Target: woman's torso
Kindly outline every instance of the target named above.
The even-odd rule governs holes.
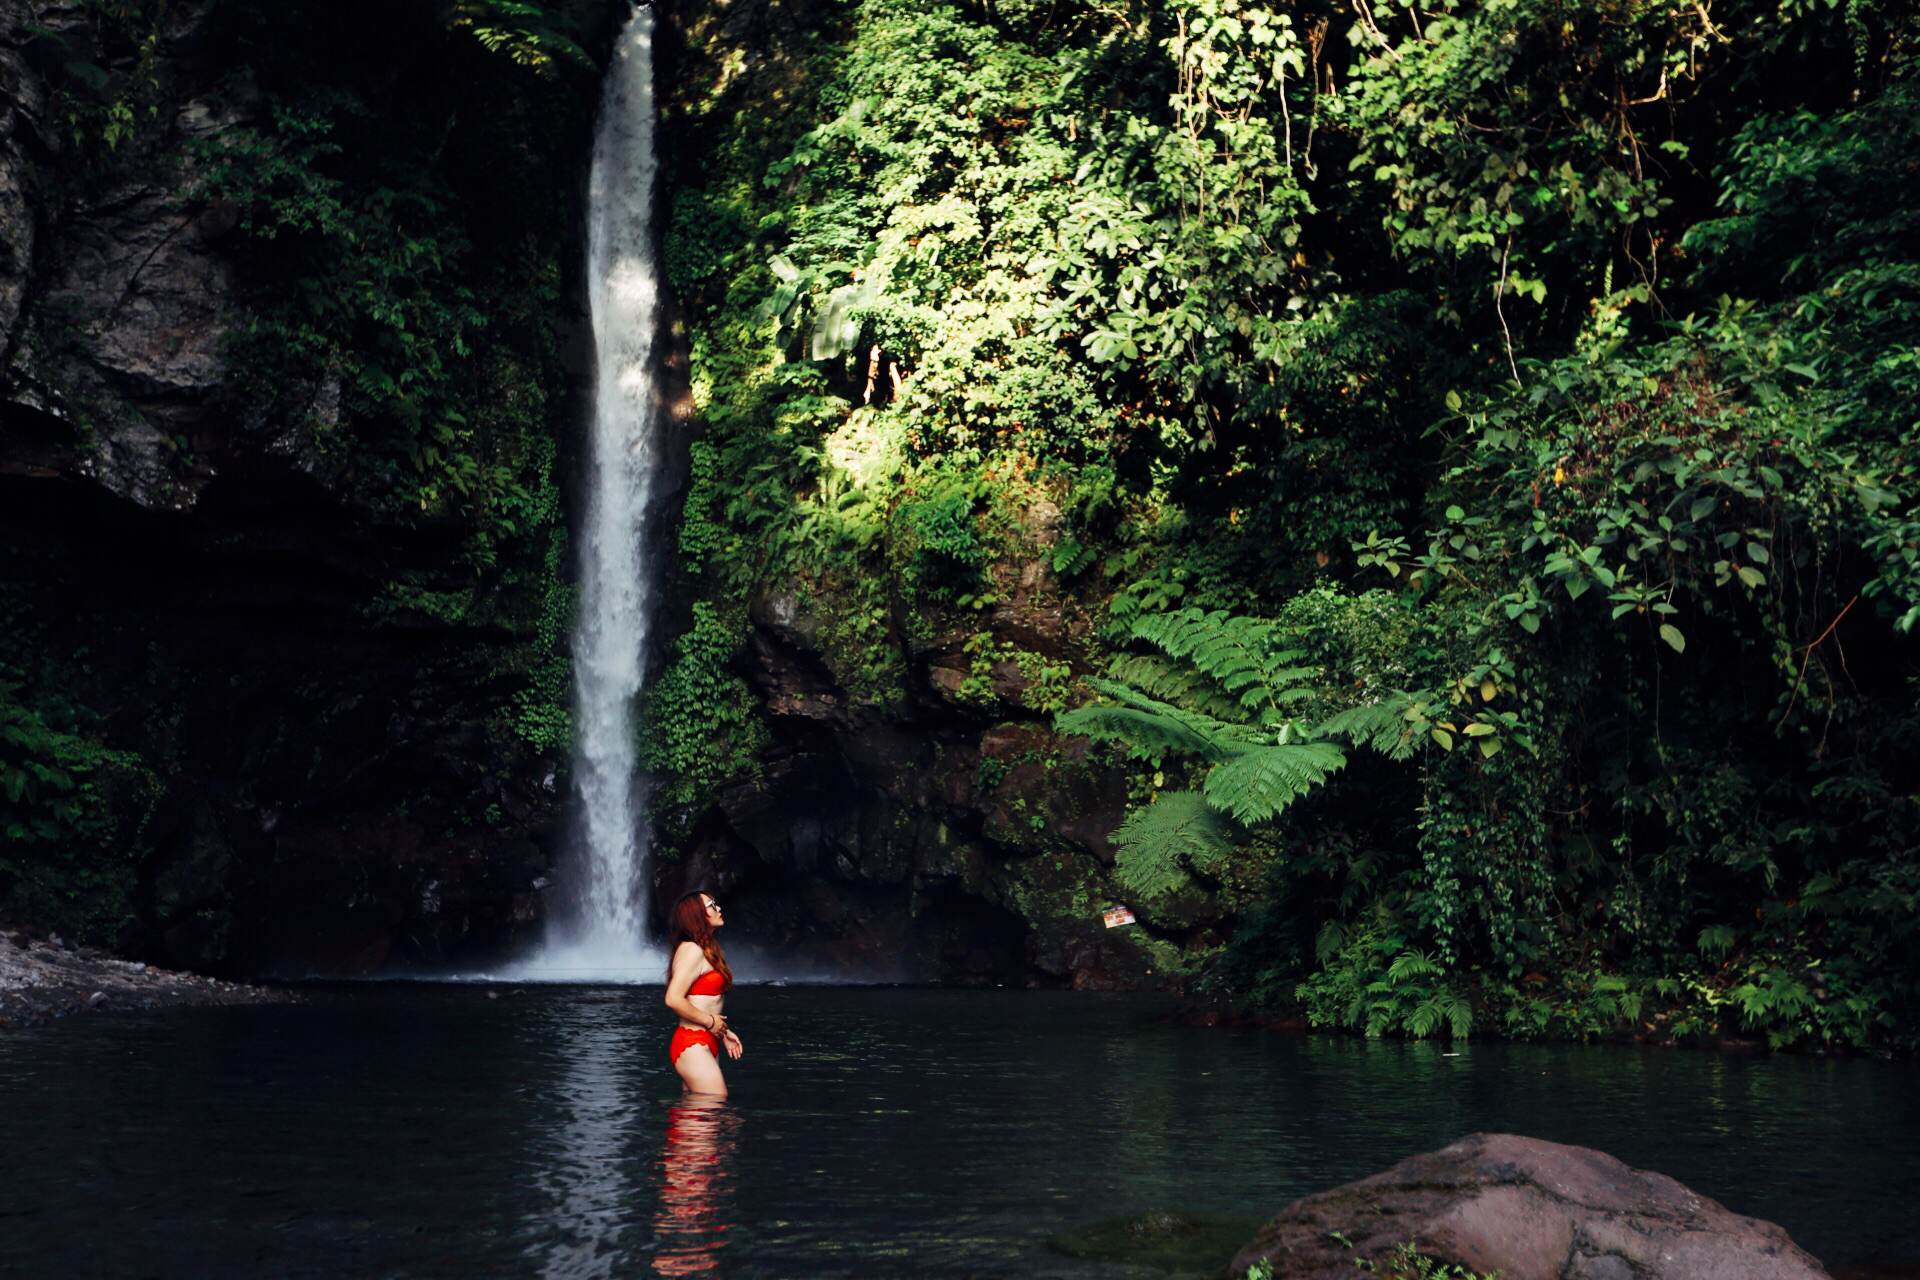
[[[721,1013],[724,1003],[724,994],[730,985],[730,980],[717,969],[710,966],[695,976],[688,990],[688,998],[695,1007],[710,1015]],[[704,1025],[683,1019],[681,1025],[689,1027],[700,1027]]]

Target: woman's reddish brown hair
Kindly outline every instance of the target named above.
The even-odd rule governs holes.
[[[698,945],[710,965],[721,974],[727,985],[731,985],[732,975],[707,914],[705,900],[713,895],[702,891],[693,891],[682,896],[674,905],[669,914],[669,931],[668,968],[670,981],[672,958],[681,942],[690,941]]]

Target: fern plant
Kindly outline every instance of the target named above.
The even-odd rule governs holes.
[[[1169,757],[1190,759],[1204,770],[1197,789],[1162,792],[1131,813],[1115,834],[1117,874],[1127,889],[1145,899],[1163,898],[1189,884],[1191,873],[1213,874],[1231,857],[1236,830],[1270,821],[1346,764],[1345,741],[1404,759],[1419,739],[1403,694],[1342,711],[1316,724],[1301,717],[1300,704],[1322,695],[1316,669],[1299,665],[1302,653],[1285,647],[1282,629],[1269,621],[1192,608],[1138,617],[1130,634],[1159,652],[1123,659],[1110,679],[1088,678],[1088,685],[1107,700],[1062,713],[1056,720],[1060,730],[1124,746],[1132,758],[1159,765]]]
[[[1447,971],[1433,956],[1412,948],[1384,915],[1378,915],[1361,927],[1346,929],[1330,921],[1315,947],[1322,970],[1300,983],[1294,991],[1312,1025],[1345,1027],[1363,1031],[1369,1037],[1398,1033],[1415,1038],[1432,1038],[1444,1033],[1457,1040],[1467,1037],[1473,1024],[1472,1002],[1448,980]]]

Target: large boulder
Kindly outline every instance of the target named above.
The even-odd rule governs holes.
[[[1415,1156],[1380,1174],[1293,1203],[1272,1220],[1226,1270],[1237,1279],[1264,1260],[1274,1280],[1350,1280],[1358,1260],[1381,1262],[1409,1241],[1426,1257],[1512,1280],[1815,1280],[1829,1273],[1776,1225],[1736,1214],[1664,1175],[1634,1169],[1599,1151],[1507,1134],[1473,1134],[1436,1152]]]

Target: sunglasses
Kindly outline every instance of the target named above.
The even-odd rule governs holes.
[[[722,911],[721,905],[716,901],[708,901],[705,905],[705,909],[710,912]]]

